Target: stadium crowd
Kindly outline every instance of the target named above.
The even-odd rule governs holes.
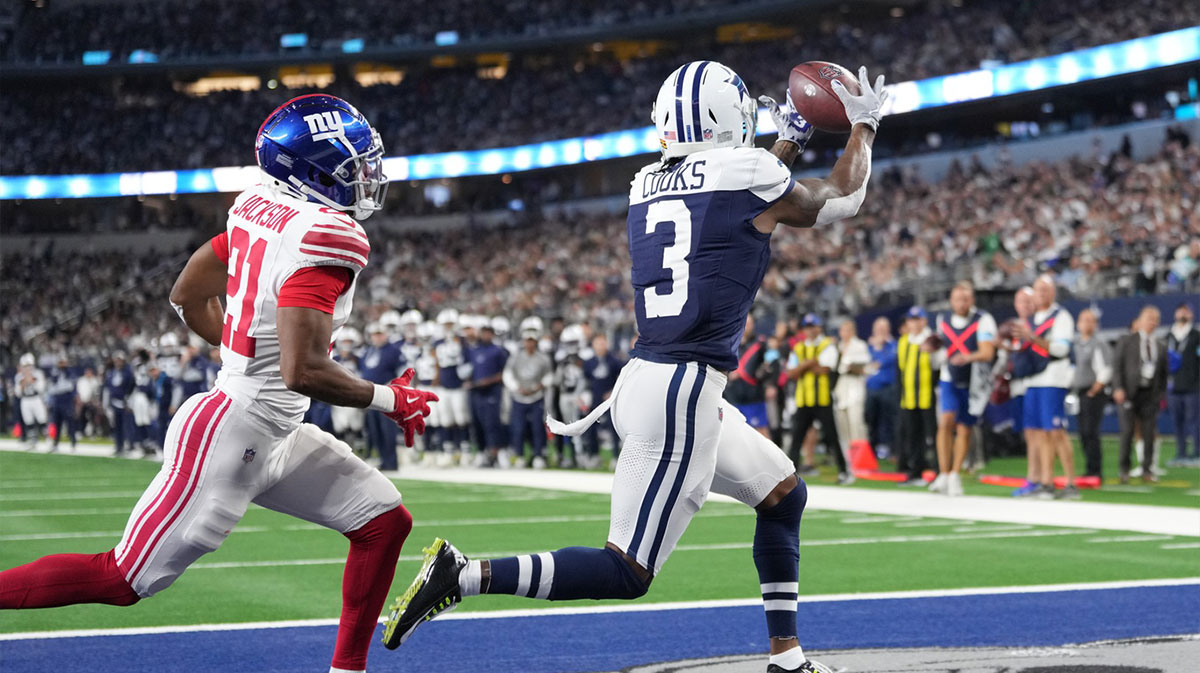
[[[1063,294],[1088,297],[1117,293],[1200,289],[1200,148],[1175,131],[1158,156],[1137,163],[1121,152],[1048,164],[957,167],[945,181],[930,185],[902,172],[880,174],[858,218],[820,231],[795,231],[776,237],[773,263],[756,311],[770,337],[759,350],[777,368],[768,377],[746,370],[758,382],[777,381],[772,400],[790,400],[811,371],[824,376],[821,354],[803,349],[826,342],[827,322],[880,303],[881,291],[901,295],[915,283],[934,288],[970,278],[983,289],[1012,288],[1050,270]],[[514,395],[535,388],[564,415],[576,413],[604,395],[603,385],[593,390],[595,339],[611,343],[613,353],[626,353],[634,337],[623,224],[618,218],[569,215],[502,228],[375,236],[371,262],[356,292],[358,324],[342,349],[345,362],[367,362],[379,336],[391,339],[404,362],[427,369],[423,381],[433,382],[427,357],[447,334],[461,339],[460,364],[469,365],[478,341],[494,337],[507,355],[493,348],[480,373],[496,394],[508,381],[494,378],[522,351],[523,335],[534,332],[550,379],[509,386]],[[184,254],[65,254],[50,250],[6,255],[0,324],[5,340],[6,423],[22,412],[18,358],[28,350],[48,383],[32,395],[53,397],[53,384],[88,368],[111,388],[106,395],[90,384],[87,417],[93,432],[119,431],[122,445],[133,440],[153,450],[155,439],[186,387],[170,385],[188,378],[195,391],[211,383],[219,355],[201,344],[188,342],[164,299]],[[817,423],[828,433],[839,424],[851,429],[821,439],[845,476],[850,441],[865,433],[869,394],[861,395],[863,422],[838,419],[836,386],[821,400],[831,414],[802,412],[783,404],[764,426],[779,435],[790,424],[798,469],[809,469],[814,455],[802,425]],[[505,465],[513,459],[499,418],[482,425],[466,410],[455,423],[430,436],[431,461],[457,462],[474,436],[484,449],[479,460]],[[378,426],[317,406],[313,418],[346,434]],[[558,452],[560,463],[595,464],[599,438],[592,436],[580,456]],[[834,343],[849,351],[854,323],[829,323],[842,332]],[[871,446],[881,449],[898,430],[877,431]],[[432,320],[399,319],[399,308],[419,311]],[[466,383],[473,369],[448,365]],[[128,404],[114,409],[116,387]],[[610,360],[603,372],[619,370],[619,360]],[[526,318],[544,321],[542,326],[527,327]]]
[[[781,95],[796,54],[811,54],[852,66],[864,60],[872,72],[885,72],[891,83],[976,68],[986,60],[1010,61],[1200,24],[1200,10],[1190,3],[1153,0],[1135,5],[1108,0],[1089,0],[1066,7],[1006,2],[973,2],[959,9],[940,3],[914,8],[900,31],[891,29],[890,18],[866,18],[856,27],[836,13],[837,20],[806,22],[793,38],[760,42],[713,44],[702,41],[668,46],[638,58],[619,60],[604,52],[514,59],[501,79],[482,78],[474,68],[411,69],[399,84],[362,87],[346,77],[323,89],[354,102],[380,130],[390,154],[409,154],[514,145],[646,125],[645,110],[663,77],[681,63],[699,58],[716,59],[739,71],[753,91]],[[100,81],[66,89],[54,87],[22,88],[0,98],[4,144],[12,150],[0,157],[0,174],[104,171],[176,169],[248,164],[250,158],[242,148],[251,146],[255,127],[228,123],[230,119],[258,119],[283,100],[308,91],[288,88],[214,92],[201,98],[181,91],[163,77]],[[223,5],[258,12],[261,4],[234,0]],[[38,45],[71,44],[69,38],[33,40]],[[92,23],[55,22],[61,32]],[[128,7],[175,7],[175,3],[145,3]],[[145,33],[206,35],[202,30]],[[92,4],[79,4],[69,11],[94,11]],[[59,121],[50,128],[41,121],[51,116]],[[164,15],[188,17],[163,9]],[[102,30],[88,32],[101,40]]]

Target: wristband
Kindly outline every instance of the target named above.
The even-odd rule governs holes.
[[[374,384],[374,391],[373,398],[368,408],[372,410],[380,411],[386,413],[391,413],[395,411],[397,406],[397,395],[389,386]]]

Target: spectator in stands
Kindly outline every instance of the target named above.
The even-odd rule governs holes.
[[[1024,404],[1024,423],[1028,443],[1036,448],[1041,460],[1042,484],[1036,496],[1043,499],[1056,498],[1079,499],[1079,493],[1074,481],[1074,450],[1066,431],[1065,396],[1073,378],[1073,366],[1070,359],[1075,330],[1073,316],[1057,303],[1055,281],[1050,276],[1040,276],[1033,285],[1035,312],[1029,320],[1016,323],[1014,335],[1029,343],[1033,372],[1028,376]],[[1056,492],[1054,481],[1054,462],[1056,455],[1063,467],[1067,483],[1062,492]]]
[[[945,344],[944,364],[941,368],[939,380],[939,410],[937,445],[939,473],[929,489],[951,496],[963,495],[960,473],[969,448],[973,429],[986,406],[992,388],[991,363],[995,356],[997,325],[989,313],[976,308],[973,284],[963,281],[955,285],[950,294],[950,313],[939,315],[937,323],[939,336]]]
[[[1176,435],[1176,456],[1168,465],[1175,467],[1191,467],[1200,466],[1200,332],[1194,324],[1194,309],[1189,303],[1181,303],[1175,310],[1175,321],[1167,334],[1168,367],[1170,375],[1168,404]],[[1191,452],[1187,449],[1191,439]]]
[[[881,459],[890,457],[892,443],[895,436],[895,420],[898,410],[898,398],[896,354],[897,350],[896,341],[892,338],[890,320],[881,316],[874,321],[871,336],[867,343],[871,359],[865,370],[868,375],[866,382],[867,392],[865,414],[871,446],[877,457]]]
[[[78,435],[78,410],[79,402],[77,390],[77,377],[66,357],[60,357],[55,368],[50,372],[48,392],[50,401],[50,421],[55,427],[55,433],[52,442],[52,451],[56,451],[64,435],[68,437],[72,451],[76,450]]]
[[[594,408],[610,397],[624,363],[623,359],[611,350],[608,337],[602,333],[597,333],[592,340],[592,357],[584,361],[583,366],[584,375],[588,382],[591,400],[590,408]],[[599,466],[599,434],[602,429],[606,429],[612,439],[614,449],[614,458],[618,457],[620,446],[610,414],[606,413],[588,429],[583,438],[584,449],[583,466],[590,469]]]
[[[908,475],[902,486],[924,486],[926,482],[923,475],[927,465],[927,452],[933,447],[937,428],[935,406],[935,373],[938,368],[936,339],[928,327],[928,315],[924,308],[915,305],[906,314],[906,324],[897,346],[897,362],[900,396],[896,433],[897,465],[898,471]]]
[[[1077,421],[1085,464],[1084,476],[1103,479],[1100,427],[1108,399],[1107,389],[1112,377],[1113,353],[1108,344],[1096,335],[1099,324],[1096,312],[1090,309],[1085,309],[1078,314],[1077,333],[1073,343],[1076,365],[1071,387],[1073,393],[1078,399],[1078,412]]]
[[[848,484],[854,481],[854,476],[849,472],[838,435],[832,404],[832,377],[836,375],[839,349],[833,339],[823,334],[823,322],[816,314],[810,313],[805,315],[802,323],[805,339],[795,345],[788,363],[788,378],[796,383],[796,409],[793,419],[793,436],[791,450],[793,463],[801,470],[813,464],[811,457],[805,456],[808,463],[800,464],[800,450],[810,429],[816,424],[820,425],[821,440],[829,454],[833,457],[838,470],[838,484]]]
[[[867,343],[858,337],[856,325],[853,319],[844,319],[839,326],[837,377],[833,392],[836,421],[844,455],[850,456],[850,448],[856,442],[867,441],[868,435],[865,418],[866,392],[866,367],[872,362]]]
[[[750,426],[769,438],[769,421],[767,412],[766,387],[767,366],[766,361],[766,340],[755,332],[755,320],[753,314],[748,314],[738,352],[739,356],[738,367],[730,373],[723,397],[737,408],[745,417]]]
[[[1114,354],[1113,401],[1119,408],[1121,427],[1119,465],[1121,483],[1128,483],[1131,466],[1131,455],[1135,425],[1140,427],[1144,448],[1142,479],[1148,483],[1156,482],[1157,478],[1152,468],[1155,464],[1154,450],[1157,420],[1162,402],[1166,394],[1168,359],[1165,346],[1157,341],[1153,334],[1160,324],[1160,313],[1156,307],[1149,305],[1142,309],[1134,325],[1134,330],[1119,341]]]
[[[548,466],[545,457],[546,436],[544,403],[546,392],[553,380],[553,364],[549,356],[538,349],[538,342],[542,335],[542,321],[537,318],[526,318],[520,325],[521,347],[508,358],[502,378],[512,400],[510,432],[513,454],[519,457],[524,455],[524,449],[527,440],[533,449],[529,465],[535,469],[543,469]],[[568,467],[564,463],[559,467]]]

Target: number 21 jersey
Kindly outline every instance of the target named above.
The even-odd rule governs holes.
[[[642,168],[632,181],[627,226],[638,335],[632,356],[664,363],[699,362],[727,371],[737,368],[737,350],[747,316],[768,265],[770,236],[755,229],[753,220],[791,190],[794,185],[790,171],[773,155],[762,148],[723,148],[696,152],[665,168],[657,163]]]
[[[355,280],[367,263],[370,249],[366,233],[358,223],[346,213],[282,195],[260,185],[240,194],[230,209],[225,238],[227,261],[228,275],[221,351],[222,367],[216,385],[239,402],[273,431],[288,432],[298,425],[310,399],[288,389],[282,380],[276,314],[283,285],[299,271],[314,267],[340,267],[350,270],[350,285],[337,297],[332,310],[334,340],[339,328],[345,324],[351,312]]]

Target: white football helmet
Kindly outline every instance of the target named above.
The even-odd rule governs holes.
[[[386,329],[390,331],[397,330],[401,324],[401,314],[397,311],[393,309],[382,313],[379,318],[379,323]]]
[[[585,337],[583,327],[577,324],[572,324],[565,327],[560,337],[560,342],[564,350],[569,354],[576,354],[581,350],[584,344]]]
[[[423,322],[423,317],[420,311],[416,309],[409,309],[399,316],[399,324],[402,326],[417,325]]]
[[[490,319],[490,325],[496,336],[502,338],[508,335],[511,330],[511,324],[508,318],[504,316],[495,316]]]
[[[442,325],[457,325],[459,321],[459,314],[457,310],[451,308],[442,310],[438,315],[437,322]]]
[[[663,158],[682,157],[698,151],[728,147],[745,147],[753,145],[757,118],[757,104],[738,75],[728,67],[714,61],[695,61],[681,66],[668,77],[660,89],[652,110],[652,120],[656,127]]]
[[[36,365],[36,360],[35,356],[31,353],[24,353],[20,358],[19,363],[21,367],[29,366],[31,367]]]
[[[358,348],[363,342],[362,334],[355,328],[350,326],[343,326],[338,333],[337,342],[339,346],[345,349]]]
[[[530,316],[521,321],[519,328],[522,339],[540,339],[544,332],[544,327],[543,322],[540,317],[534,316]]]

